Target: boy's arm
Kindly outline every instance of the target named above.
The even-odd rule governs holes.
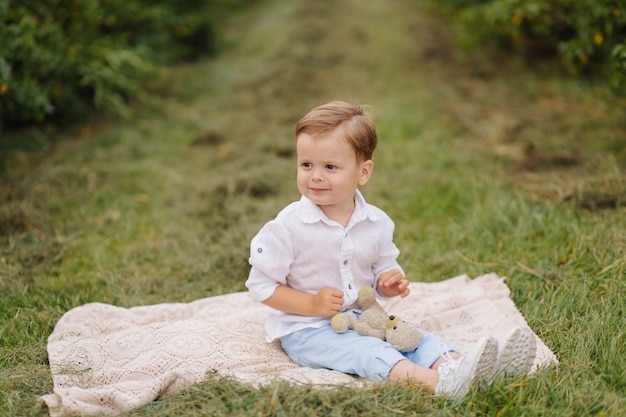
[[[296,314],[306,316],[311,316],[328,317],[340,312],[343,304],[343,291],[333,288],[324,288],[314,295],[299,291],[284,285],[279,285],[271,296],[262,302],[264,304],[272,308],[291,314]]]

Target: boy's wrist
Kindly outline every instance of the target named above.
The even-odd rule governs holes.
[[[384,297],[391,297],[394,296],[388,293],[389,289],[389,288],[383,286],[377,285],[376,292],[377,290],[377,293]]]

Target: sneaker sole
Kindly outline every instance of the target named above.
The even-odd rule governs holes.
[[[487,337],[481,340],[484,340],[484,345],[481,353],[476,362],[476,365],[473,377],[471,379],[471,385],[477,388],[483,387],[488,383],[491,376],[494,372],[497,358],[498,348],[498,342],[492,337]]]
[[[459,373],[466,373],[465,378],[466,382],[459,386],[452,396],[459,399],[465,396],[469,391],[471,387],[480,388],[486,384],[489,378],[493,373],[498,347],[497,341],[493,337],[487,336],[483,336],[476,344],[472,350],[464,359],[464,363],[460,366],[469,367],[471,371],[463,370],[459,370]]]
[[[536,340],[534,334],[527,328],[518,327],[509,332],[501,342],[498,351],[493,375],[490,379],[528,374],[533,366],[536,354]]]

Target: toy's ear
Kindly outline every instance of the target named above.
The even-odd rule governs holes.
[[[369,292],[373,292],[373,288],[368,286],[361,288],[358,293],[358,297],[360,298],[364,298],[368,296],[371,293]]]

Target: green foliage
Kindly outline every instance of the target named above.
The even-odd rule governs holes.
[[[228,11],[240,5],[241,0],[199,0],[187,1],[163,0],[159,1],[137,0],[118,1],[104,0],[41,0],[24,3],[13,0],[0,0],[0,109],[3,125],[12,126],[40,122],[51,116],[60,117],[73,114],[88,102],[99,109],[123,113],[128,98],[140,98],[143,81],[153,74],[156,65],[191,59],[214,51],[216,47],[216,26]]]
[[[608,74],[614,86],[618,87],[623,86],[626,79],[626,10],[623,3],[613,0],[562,0],[556,1],[534,0],[448,0],[428,3],[432,6],[463,25],[461,40],[465,45],[492,42],[506,49],[513,49],[522,52],[531,58],[538,58],[559,55],[565,68],[572,74],[584,74],[597,73]]]

